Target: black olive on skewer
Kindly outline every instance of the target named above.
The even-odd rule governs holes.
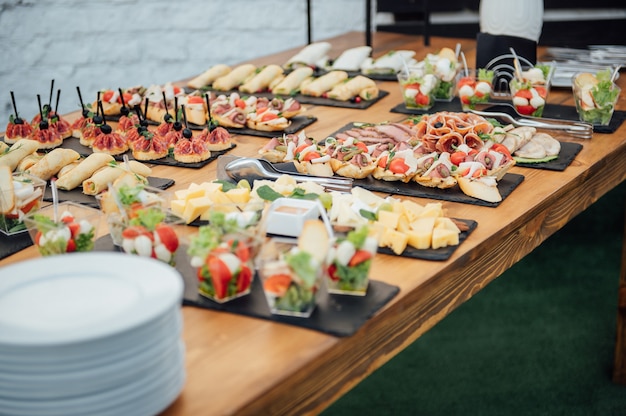
[[[41,118],[39,125],[40,130],[44,130],[48,129],[49,125],[49,124],[46,118],[44,117],[41,102],[41,98],[39,94],[37,94],[38,103],[39,107],[40,118]]]
[[[204,97],[205,97],[206,102],[207,106],[208,120],[207,124],[208,132],[211,133],[214,127],[212,123],[212,119],[210,107],[210,93],[205,93]]]
[[[118,90],[120,95],[120,99],[122,104],[120,111],[123,116],[127,116],[130,114],[130,110],[126,105],[124,98],[123,93],[121,88],[118,88]]]
[[[81,106],[82,110],[82,114],[83,118],[88,118],[89,116],[89,112],[90,112],[86,106],[85,106],[83,101],[81,92],[79,86],[76,87],[76,88],[79,99]]]
[[[104,112],[100,113],[100,108],[102,107],[100,97],[100,91],[98,91],[97,98],[97,104],[96,113],[93,117],[92,120],[95,125],[100,125],[103,123],[104,119]]]
[[[185,108],[184,103],[181,107],[184,120],[184,123],[185,127],[183,130],[182,134],[184,138],[189,139],[191,138],[193,134],[191,130],[191,129],[188,128],[187,119],[185,111]]]
[[[110,134],[112,131],[112,127],[106,123],[106,120],[103,116],[103,123],[100,127],[100,131],[105,134]],[[98,101],[98,109],[104,114],[103,106],[102,101]]]
[[[176,131],[180,131],[183,129],[183,125],[180,123],[179,118],[178,98],[176,96],[175,99],[175,121],[173,125],[173,129]]]
[[[164,121],[167,123],[171,123],[173,119],[173,117],[169,113],[166,96],[164,91],[162,91],[163,99],[164,106],[166,113],[164,117]]]
[[[11,98],[15,116],[13,119],[13,123],[16,124],[24,124],[24,120],[19,117],[14,96],[14,92],[12,91],[10,91]]]

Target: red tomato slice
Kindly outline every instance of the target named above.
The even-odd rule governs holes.
[[[295,153],[296,155],[300,153],[306,148],[310,146],[310,144],[304,143],[300,145],[295,149]]]
[[[457,83],[457,87],[459,88],[465,85],[469,85],[473,87],[476,83],[475,79],[472,77],[462,77]]]
[[[132,95],[128,93],[124,92],[123,94],[124,104],[126,104],[127,105],[132,98]],[[120,98],[118,100],[121,104],[121,98]]]
[[[67,243],[66,250],[67,253],[74,252],[76,249],[76,244],[74,240],[75,239],[69,239]]]
[[[367,145],[365,143],[361,142],[357,142],[353,144],[364,152],[367,153],[368,151]]]
[[[269,277],[264,281],[263,285],[265,290],[274,294],[279,297],[284,295],[288,289],[291,283],[291,276],[287,274],[276,274]]]
[[[541,86],[534,86],[535,89],[539,95],[541,97],[545,99],[547,95],[547,91],[545,87]]]
[[[377,166],[383,169],[385,169],[386,168],[388,159],[388,155],[386,155],[378,159],[378,161]]]
[[[167,249],[170,253],[174,253],[177,249],[179,245],[179,241],[176,233],[174,229],[170,226],[166,224],[158,224],[155,229],[155,234],[158,234],[159,238],[161,242]]]
[[[234,100],[234,105],[239,108],[241,109],[245,109],[246,108],[246,104],[244,100],[240,98],[238,98]]]
[[[452,152],[450,159],[453,164],[459,167],[460,163],[464,162],[467,156],[466,152],[461,151],[457,151],[453,153]]]
[[[231,251],[238,257],[241,262],[247,262],[250,258],[250,249],[248,245],[244,242],[240,240],[229,240],[227,244],[231,249]]]
[[[491,147],[494,151],[507,155],[508,158],[511,158],[511,155],[509,149],[504,145],[500,143],[496,143],[491,146]]]
[[[321,157],[321,155],[319,152],[315,151],[311,151],[307,153],[306,154],[303,158],[302,161],[308,162],[314,159]]]
[[[518,90],[515,94],[516,97],[520,97],[524,98],[528,100],[532,99],[532,94],[530,90],[525,90],[525,89],[523,90]]]
[[[75,238],[78,234],[80,230],[80,224],[75,222],[68,224],[68,227],[70,230],[72,238]]]
[[[225,263],[217,256],[209,255],[207,259],[207,267],[209,271],[215,290],[216,297],[221,298],[225,298],[227,294],[228,284],[232,276],[231,277],[230,271]]]
[[[237,285],[237,294],[245,291],[249,288],[252,281],[252,271],[246,265],[242,265],[241,271],[238,276]]]
[[[104,101],[109,102],[113,96],[114,93],[113,90],[106,90],[101,96],[101,100]]]
[[[400,158],[396,158],[391,161],[388,169],[392,172],[396,174],[402,174],[406,173],[409,169],[409,167],[405,162],[404,160]]]
[[[425,95],[419,92],[415,98],[416,103],[419,105],[420,105],[424,106],[429,104],[430,100],[429,96]]]
[[[73,216],[72,215],[68,215],[64,217],[61,220],[63,223],[68,224],[72,223],[75,220]]]
[[[328,275],[332,281],[338,281],[339,279],[339,277],[336,272],[337,270],[337,268],[335,264],[331,264],[328,268]]]
[[[202,97],[198,96],[188,96],[187,98],[187,102],[190,104],[202,104],[204,103],[204,99]]]
[[[261,116],[261,122],[265,122],[271,120],[279,118],[280,117],[276,114],[271,112],[267,112]]]
[[[122,231],[122,237],[125,238],[129,239],[133,239],[141,235],[145,235],[150,237],[150,239],[153,239],[152,235],[145,227],[141,226],[129,226]]]
[[[535,110],[535,108],[531,105],[525,105],[521,106],[516,106],[517,111],[522,115],[531,115]]]
[[[414,89],[418,90],[420,86],[420,84],[418,83],[412,83],[410,84],[405,84],[404,87],[406,89]]]
[[[371,258],[372,254],[368,251],[360,249],[358,249],[355,253],[350,260],[348,264],[349,267],[353,267]]]

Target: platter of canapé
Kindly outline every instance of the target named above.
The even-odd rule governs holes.
[[[176,267],[182,262],[197,275],[199,294],[219,304],[248,294],[257,269],[272,312],[307,317],[321,278],[335,293],[366,295],[369,265],[377,254],[385,254],[425,260],[447,260],[478,224],[473,220],[448,217],[442,202],[421,203],[416,197],[497,207],[525,178],[509,171],[517,163],[539,167],[564,157],[566,146],[546,132],[534,127],[517,127],[470,112],[441,111],[411,116],[399,122],[372,123],[355,119],[326,137],[308,137],[304,128],[318,118],[305,114],[307,97],[324,104],[366,109],[386,94],[378,89],[375,75],[392,74],[394,78],[409,65],[427,73],[458,74],[458,55],[447,48],[419,63],[409,51],[392,51],[373,61],[366,47],[349,49],[332,61],[327,58],[328,43],[311,44],[283,65],[215,65],[186,83],[96,91],[86,103],[77,87],[82,112],[71,124],[52,107],[53,83],[48,101],[32,119],[20,118],[12,92],[14,110],[0,144],[0,229],[6,238],[28,230],[42,256],[97,248],[97,228],[70,205],[47,213],[43,200],[90,205],[108,225],[113,250],[157,259]],[[269,179],[199,181],[172,193],[162,191],[174,184],[173,180],[152,177],[153,163],[182,167],[202,167],[235,148],[231,135],[253,131],[264,138],[256,155],[277,166],[282,175]],[[310,177],[348,177],[353,185],[347,193],[328,189]],[[412,102],[419,103],[420,85],[402,84],[403,92],[411,90]],[[276,232],[280,224],[293,224],[297,227]],[[267,237],[273,244],[261,244]]]

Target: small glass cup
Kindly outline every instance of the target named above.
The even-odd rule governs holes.
[[[111,235],[115,244],[120,246],[125,253],[153,258],[174,266],[176,262],[176,254],[186,233],[186,229],[184,220],[171,212],[158,205],[150,205],[133,210],[132,216],[120,215],[109,215],[107,219]]]
[[[237,204],[217,204],[211,207],[211,214],[208,219],[209,224],[198,227],[198,233],[190,237],[189,253],[191,266],[196,268],[199,281],[198,291],[200,295],[218,303],[224,303],[249,294],[254,276],[255,260],[264,240],[265,233],[261,210],[240,211]]]
[[[509,83],[509,89],[513,106],[520,115],[537,117],[541,117],[545,106],[550,89],[554,66],[541,64],[521,71],[522,80],[514,76]]]
[[[263,247],[258,257],[257,266],[267,302],[272,314],[306,318],[310,317],[316,306],[316,300],[326,267],[309,254],[297,249],[297,243],[293,240],[277,238],[271,238]]]
[[[0,214],[0,232],[8,236],[26,232],[27,228],[24,223],[23,219],[28,213],[37,211],[42,206],[46,182],[39,178],[22,172],[17,172],[12,174],[12,189],[0,189],[0,206],[12,208],[6,208],[6,212]]]
[[[479,69],[475,70],[460,71],[457,77],[457,93],[461,102],[462,107],[464,111],[474,109],[476,104],[489,102],[490,97],[493,90],[493,84],[494,72],[490,70]]]
[[[99,231],[99,225],[102,213],[97,209],[71,202],[60,202],[55,212],[54,205],[49,205],[24,217],[24,221],[34,244],[38,249],[41,255],[45,256],[75,252],[87,252],[93,250]]]
[[[438,79],[432,74],[426,73],[422,70],[411,70],[407,71],[402,71],[397,74],[397,77],[401,90],[406,108],[410,109],[429,110],[434,105],[435,99],[434,95],[439,83]]]
[[[587,73],[579,73],[574,75],[572,79],[572,89],[576,107],[580,121],[587,122],[596,125],[605,126],[609,124],[612,118],[621,90],[610,78],[610,72],[608,69],[605,74],[603,71],[595,75]]]
[[[332,294],[338,294],[358,296],[366,296],[369,280],[369,273],[373,259],[377,251],[378,245],[377,233],[371,231],[368,226],[362,226],[358,228],[349,230],[344,236],[338,236],[333,243],[328,253],[327,284],[328,292]]]
[[[428,54],[426,58],[423,62],[425,73],[433,74],[438,80],[437,88],[435,88],[434,95],[436,101],[449,102],[453,100],[456,95],[456,90],[458,77],[458,73],[460,68],[456,60],[453,61],[447,57],[443,57],[436,55]]]

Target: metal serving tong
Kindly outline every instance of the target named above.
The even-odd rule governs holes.
[[[524,126],[561,131],[576,138],[585,139],[591,139],[593,135],[593,125],[589,123],[579,122],[570,120],[566,120],[545,118],[521,117],[515,118],[509,114],[504,112],[494,112],[474,110],[470,110],[472,113],[486,117],[499,118],[517,127]]]
[[[252,180],[259,179],[277,180],[283,174],[291,175],[297,182],[314,182],[324,187],[326,190],[344,192],[350,192],[353,182],[352,178],[326,177],[314,176],[293,172],[284,171],[277,169],[268,161],[264,159],[250,158],[239,158],[229,161],[224,167],[225,174],[232,179],[238,181],[242,179]]]

